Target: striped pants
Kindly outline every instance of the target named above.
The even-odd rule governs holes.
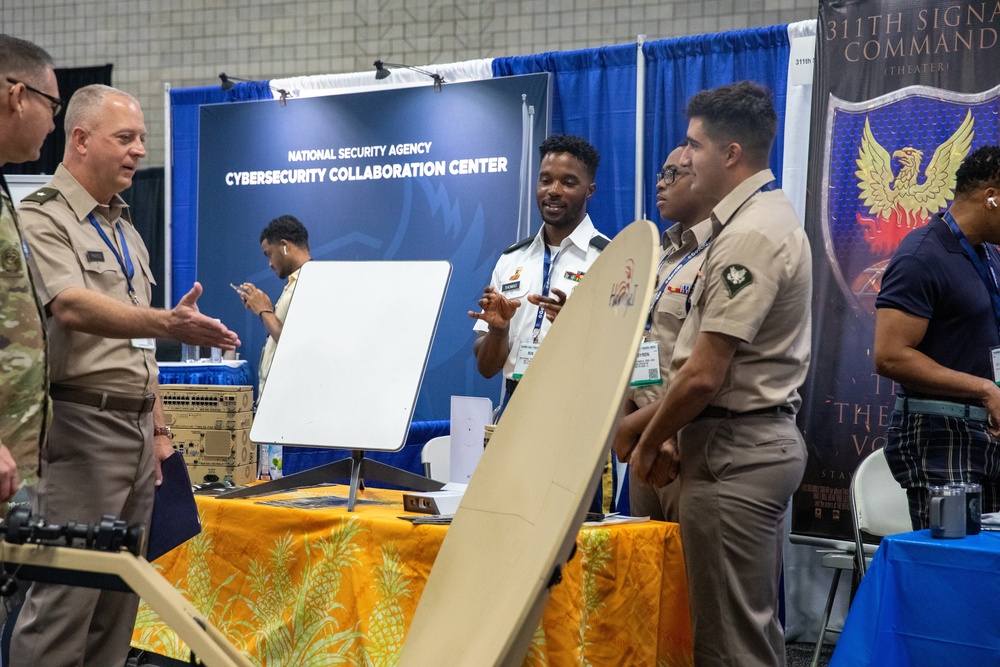
[[[929,507],[927,486],[959,482],[980,483],[983,488],[983,513],[1000,511],[1000,443],[989,434],[986,423],[945,416],[908,413],[893,411],[887,434],[887,443],[884,449],[886,458],[895,478],[907,491],[911,522],[915,530],[929,528]]]

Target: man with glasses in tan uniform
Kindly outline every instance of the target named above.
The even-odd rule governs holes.
[[[695,663],[698,667],[729,665],[779,667],[785,665],[784,637],[778,617],[778,590],[784,523],[791,496],[801,481],[807,453],[794,416],[802,402],[798,390],[805,378],[810,357],[812,271],[809,243],[792,206],[766,165],[778,120],[768,91],[753,83],[743,82],[696,94],[688,104],[688,143],[679,165],[691,172],[692,190],[721,200],[712,212],[713,241],[692,294],[692,307],[675,344],[667,393],[630,457],[637,475],[656,485],[666,484],[680,472],[680,522],[690,601]]]
[[[129,187],[144,151],[145,127],[141,107],[132,96],[107,86],[93,85],[76,91],[66,111],[66,146],[63,161],[48,185],[24,199],[20,213],[31,254],[29,261],[40,298],[48,313],[49,361],[53,407],[51,428],[40,458],[40,480],[32,504],[36,515],[55,523],[94,523],[111,514],[129,524],[150,522],[154,485],[160,482],[160,462],[174,452],[158,392],[155,337],[169,337],[193,344],[233,349],[240,340],[220,322],[199,313],[196,302],[202,288],[197,284],[171,311],[150,308],[152,278],[146,248],[119,193]],[[139,601],[135,594],[34,582],[29,589],[11,640],[12,667],[119,666],[126,660]]]
[[[689,296],[711,241],[712,227],[710,215],[716,199],[692,192],[690,173],[679,166],[685,141],[670,153],[657,177],[657,208],[663,220],[676,223],[664,232],[662,242],[664,249],[660,257],[656,291],[651,304],[642,346],[623,409],[624,414],[615,437],[614,449],[620,461],[626,461],[629,452],[652,417],[666,390],[665,378],[676,339],[690,307]],[[637,516],[650,516],[653,520],[679,522],[679,483],[675,482],[658,488],[641,480],[630,467],[629,474],[630,514]]]

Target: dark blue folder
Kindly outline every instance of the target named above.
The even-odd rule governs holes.
[[[176,452],[161,463],[163,478],[162,484],[156,488],[150,525],[146,557],[148,561],[152,561],[200,533],[201,527],[188,473],[181,452]]]

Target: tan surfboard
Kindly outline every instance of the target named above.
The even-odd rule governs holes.
[[[619,233],[584,276],[543,341],[494,432],[472,478],[427,581],[406,638],[399,664],[403,666],[450,666],[521,665],[561,565],[568,560],[608,452],[614,423],[633,369],[652,294],[659,245],[656,227],[648,221],[636,221]]]
[[[7,566],[18,565],[14,573],[34,571],[33,579],[40,572],[59,577],[52,580],[73,585],[102,588],[106,590],[130,590],[139,595],[180,638],[206,667],[251,667],[252,663],[198,610],[151,565],[144,558],[125,551],[110,552],[70,547],[33,544],[17,544],[4,541],[0,545],[0,555]]]

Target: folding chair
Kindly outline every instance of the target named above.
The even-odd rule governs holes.
[[[450,481],[450,436],[441,436],[430,439],[421,449],[421,460],[425,477],[446,483]]]
[[[826,633],[831,632],[839,633],[840,629],[829,627],[829,620],[842,572],[857,569],[860,577],[864,576],[881,536],[912,531],[909,513],[906,492],[893,477],[882,449],[873,452],[863,459],[854,472],[850,488],[850,495],[855,543],[852,548],[825,553],[822,562],[825,567],[834,569],[833,581],[828,594],[820,631],[810,666],[816,667]],[[878,539],[865,541],[865,536]]]

